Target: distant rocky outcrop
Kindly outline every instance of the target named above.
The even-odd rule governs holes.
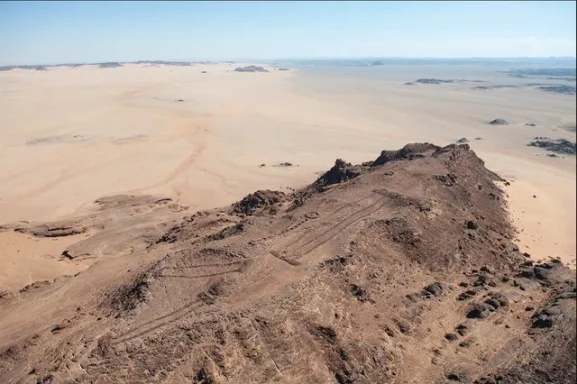
[[[422,79],[418,79],[414,82],[422,84],[438,84],[449,83],[453,83],[456,81],[454,80],[445,80],[433,78],[420,78]]]
[[[156,60],[154,61],[137,61],[136,64],[147,64],[158,65],[179,66],[192,66],[192,63],[188,62],[172,61],[168,61]]]
[[[405,145],[402,149],[396,150],[383,150],[376,160],[369,164],[371,167],[380,166],[385,164],[391,161],[406,160],[411,160],[416,158],[425,157],[425,155],[430,155],[440,148],[430,143],[412,143]]]
[[[344,182],[357,177],[363,173],[363,167],[358,165],[354,166],[350,163],[348,163],[341,159],[337,159],[333,167],[316,180],[313,184],[313,186],[316,190],[320,191],[324,190],[327,186]]]
[[[415,79],[415,83],[436,85],[443,84],[449,84],[470,83],[481,83],[485,82],[484,80],[464,79],[449,79],[427,78],[421,78],[416,80]],[[492,89],[492,87],[476,87],[472,89]]]
[[[503,89],[518,88],[518,86],[516,85],[489,85],[485,86],[476,86],[471,88],[471,89],[476,90],[488,90]]]
[[[509,124],[506,120],[499,118],[498,118],[489,122],[490,125],[507,125]]]
[[[554,68],[526,68],[510,70],[503,72],[513,77],[524,78],[530,76],[534,77],[547,76],[548,79],[554,79],[565,78],[569,77],[574,79],[576,75],[576,68],[564,67],[558,67]]]
[[[48,66],[44,65],[21,65],[19,66],[4,66],[0,67],[0,71],[9,71],[13,69],[25,69],[43,71],[47,70]]]
[[[554,140],[547,137],[535,137],[534,140],[529,143],[528,146],[537,147],[545,149],[545,150],[561,154],[565,154],[574,155],[577,153],[577,143],[564,139],[558,139]]]
[[[250,215],[261,213],[275,214],[276,210],[276,205],[285,200],[286,196],[282,191],[260,190],[248,195],[238,202],[232,205],[231,214]]]
[[[299,166],[290,162],[281,162],[283,163],[275,164],[272,166],[279,167],[297,167]]]
[[[575,86],[563,85],[550,85],[546,86],[542,86],[538,87],[538,89],[543,91],[566,95],[576,95],[576,88]]]
[[[115,68],[122,67],[122,64],[121,64],[117,62],[104,62],[106,63],[101,63],[99,64],[99,68]]]
[[[235,71],[238,72],[267,72],[269,71],[264,68],[259,66],[249,65],[251,66],[239,67],[235,68]]]

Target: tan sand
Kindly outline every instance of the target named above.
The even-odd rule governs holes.
[[[575,138],[575,133],[562,128],[575,122],[575,97],[524,89],[477,91],[469,89],[476,84],[454,84],[405,86],[404,82],[424,77],[484,79],[496,84],[516,84],[522,81],[481,68],[375,68],[356,77],[345,76],[337,71],[238,73],[232,70],[240,64],[213,64],[188,67],[126,65],[122,68],[102,69],[92,66],[73,68],[51,68],[47,71],[14,70],[0,73],[0,224],[22,220],[53,220],[77,214],[98,197],[122,193],[152,193],[170,196],[199,210],[232,203],[255,189],[297,187],[312,181],[320,171],[328,169],[337,156],[352,162],[370,161],[380,149],[395,149],[411,141],[429,141],[443,146],[465,136],[474,150],[486,161],[488,167],[514,182],[508,188],[511,212],[520,229],[519,244],[537,259],[557,256],[570,263],[575,260],[575,157],[548,158],[542,150],[525,146],[535,136]],[[0,282],[9,287],[7,261],[19,257],[18,269],[27,270],[27,265],[43,265],[41,274],[21,272],[23,284],[35,279],[53,278],[76,269],[60,261],[37,264],[46,243],[47,254],[58,255],[64,247],[46,239],[29,246],[21,236],[3,237],[2,272]],[[512,123],[506,126],[491,126],[485,122],[500,117]],[[286,160],[299,167],[273,167]]]
[[[16,290],[38,281],[52,280],[63,275],[73,275],[90,265],[89,261],[71,261],[60,257],[63,249],[79,240],[78,235],[59,239],[44,238],[38,239],[14,232],[5,232],[0,234],[0,292]]]

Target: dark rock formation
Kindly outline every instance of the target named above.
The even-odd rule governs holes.
[[[420,78],[422,79],[418,79],[414,82],[422,84],[432,84],[436,85],[446,83],[453,83],[456,81],[452,80],[445,80],[433,78]]]
[[[236,203],[232,206],[232,213],[247,215],[251,215],[262,212],[271,213],[275,213],[275,205],[283,201],[286,196],[282,191],[260,190],[248,195],[240,201]]]
[[[506,120],[498,118],[489,122],[490,125],[507,125],[509,124]]]
[[[556,139],[556,140],[545,137],[535,137],[535,139],[528,144],[528,146],[537,147],[545,149],[545,150],[561,154],[575,155],[577,152],[577,143],[569,141],[565,139]]]
[[[99,64],[99,68],[115,68],[122,67],[122,64],[121,64],[117,62],[104,62],[106,63],[101,63]]]
[[[542,86],[538,87],[538,89],[544,91],[549,92],[566,95],[576,95],[576,88],[575,86],[563,85],[550,85],[548,86]]]
[[[337,184],[347,181],[356,177],[360,175],[363,171],[362,166],[353,166],[352,164],[348,163],[341,159],[337,159],[334,166],[315,181],[312,185],[319,191],[330,185]]]
[[[269,71],[264,68],[259,66],[249,65],[251,66],[239,67],[235,68],[235,71],[238,72],[267,72]]]

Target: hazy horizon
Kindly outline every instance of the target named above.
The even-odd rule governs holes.
[[[292,57],[270,58],[257,59],[253,58],[231,58],[219,60],[163,59],[165,58],[142,59],[126,61],[122,60],[115,60],[84,62],[79,61],[59,62],[13,63],[0,65],[0,67],[29,67],[79,65],[96,65],[106,63],[111,63],[132,64],[142,62],[188,63],[192,64],[197,63],[246,62],[263,63],[275,63],[298,62],[303,63],[307,62],[338,61],[385,61],[389,60],[410,62],[415,61],[471,61],[472,63],[486,61],[509,61],[516,62],[523,61],[536,63],[536,62],[556,60],[565,60],[576,61],[577,57],[573,56],[526,57],[397,57],[375,56],[345,57]]]
[[[66,63],[89,63],[146,61],[307,60],[382,58],[424,59],[477,58],[527,58],[576,57],[575,2],[0,2],[0,32],[9,37],[0,41],[0,65],[52,65]]]

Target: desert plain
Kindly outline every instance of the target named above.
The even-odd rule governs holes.
[[[7,69],[0,72],[0,382],[11,383],[347,383],[573,383],[575,379],[575,68],[519,61],[392,61],[161,64],[153,62]]]
[[[0,225],[21,221],[49,221],[80,215],[99,197],[122,194],[159,194],[199,211],[229,204],[257,189],[286,190],[301,187],[317,177],[338,157],[358,164],[384,149],[395,149],[411,142],[429,142],[444,146],[465,137],[474,151],[486,162],[487,167],[508,180],[509,211],[518,228],[518,244],[538,261],[557,256],[570,265],[575,263],[575,155],[551,157],[543,149],[526,146],[536,136],[575,140],[575,96],[535,90],[536,80],[514,77],[504,73],[517,65],[443,65],[437,64],[368,66],[308,65],[294,66],[288,71],[279,71],[277,66],[267,65],[268,72],[245,73],[233,71],[243,64],[217,63],[186,66],[129,64],[116,68],[101,68],[97,66],[51,67],[47,70],[16,69],[0,72]],[[86,268],[90,263],[61,260],[60,255],[70,238],[34,239],[12,231],[0,233],[0,289],[17,289],[38,280],[50,279]],[[455,81],[441,84],[414,83],[421,77]],[[487,124],[494,119],[506,119],[507,125]],[[548,80],[540,83],[568,84],[562,80]]]

